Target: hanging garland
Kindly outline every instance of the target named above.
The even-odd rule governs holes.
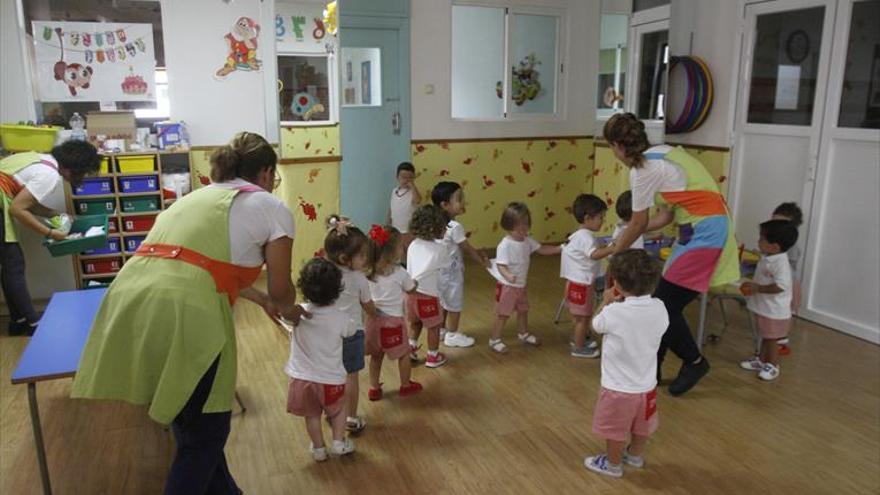
[[[64,31],[60,34],[68,44],[66,51],[83,53],[86,62],[91,63],[96,59],[98,63],[124,61],[129,57],[135,57],[140,53],[146,53],[146,45],[142,36],[130,41],[125,28],[100,32],[88,32]],[[55,31],[48,25],[43,28],[42,38],[39,42],[46,45],[60,48],[60,44],[56,45],[52,40]]]
[[[693,131],[702,125],[709,113],[713,100],[714,91],[712,77],[706,64],[701,58],[694,56],[671,56],[669,68],[670,80],[673,70],[680,65],[685,69],[687,80],[687,92],[681,113],[676,117],[669,115],[666,121],[666,133],[673,134],[689,132]]]

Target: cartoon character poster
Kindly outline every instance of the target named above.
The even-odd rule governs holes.
[[[216,71],[215,76],[222,79],[237,71],[259,71],[263,62],[257,56],[259,38],[261,27],[255,20],[249,17],[239,17],[229,31],[223,37],[226,44],[226,55],[224,65]]]
[[[155,100],[155,87],[154,83],[155,61],[152,24],[132,24],[36,21],[32,23],[39,100],[45,102],[90,101],[144,101]]]

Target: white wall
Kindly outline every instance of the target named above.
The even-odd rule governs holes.
[[[584,135],[595,133],[595,100],[598,64],[600,12],[600,0],[530,0],[524,3],[517,2],[517,6],[544,7],[565,9],[563,49],[567,82],[567,92],[564,119],[548,122],[478,122],[452,121],[451,113],[451,2],[439,0],[411,0],[411,76],[413,120],[412,127],[412,139],[515,137],[522,136]],[[503,5],[511,3],[498,0],[483,0],[480,5]],[[434,85],[434,94],[426,94],[425,85]]]

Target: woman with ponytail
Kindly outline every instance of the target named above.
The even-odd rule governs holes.
[[[230,418],[236,380],[236,336],[231,310],[238,296],[254,301],[270,315],[297,322],[302,314],[291,279],[291,256],[295,228],[290,210],[271,193],[278,184],[275,152],[263,137],[244,131],[211,155],[211,177],[215,183],[185,196],[161,214],[142,245],[126,263],[106,293],[89,335],[72,388],[73,397],[120,400],[148,406],[148,415],[161,424],[171,423],[177,450],[165,487],[165,494],[241,494],[228,469],[223,450],[230,431]],[[252,287],[266,264],[268,294]]]
[[[615,156],[630,169],[630,188],[632,192],[632,216],[626,228],[615,243],[615,253],[623,252],[643,233],[660,229],[673,222],[678,226],[679,235],[664,269],[664,273],[654,295],[663,301],[668,311],[670,323],[658,351],[658,382],[660,378],[660,368],[667,349],[671,349],[683,362],[681,369],[669,388],[671,395],[681,395],[691,389],[709,370],[709,364],[695,343],[683,314],[684,308],[709,287],[727,284],[740,278],[738,258],[729,211],[716,183],[700,162],[680,148],[662,145],[652,147],[648,142],[644,124],[631,112],[613,115],[604,126],[603,134]],[[651,217],[648,210],[656,205],[660,210]]]

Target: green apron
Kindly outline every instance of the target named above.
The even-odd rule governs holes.
[[[0,160],[0,172],[11,177],[29,166],[42,161],[42,154],[35,152],[22,152]],[[10,212],[10,206],[14,198],[4,189],[0,191],[0,200],[2,200],[3,220],[5,224],[5,241],[11,243],[18,241],[14,220]]]

